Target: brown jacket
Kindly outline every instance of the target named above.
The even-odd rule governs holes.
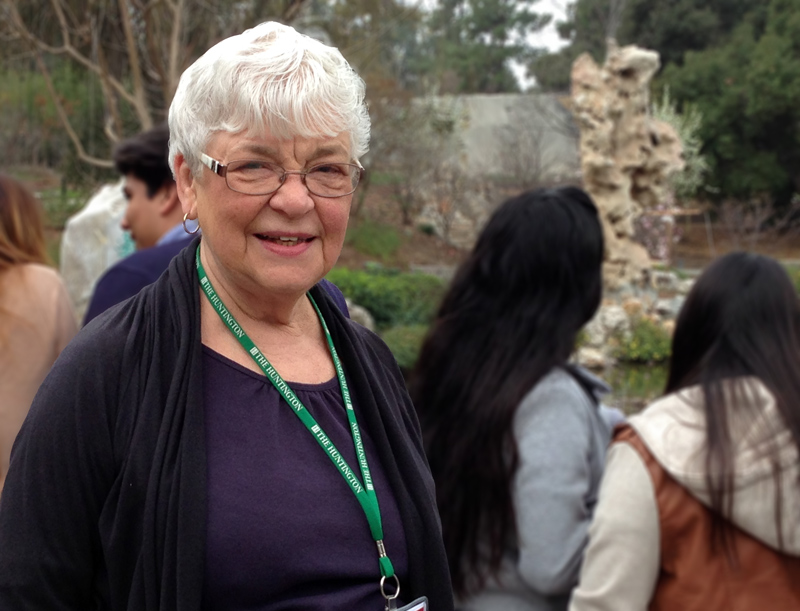
[[[731,480],[730,495],[722,503],[732,505],[727,519],[732,528],[737,562],[730,566],[723,551],[711,552],[711,516],[706,459],[707,432],[702,390],[697,386],[663,397],[629,420],[629,426],[619,429],[610,448],[579,581],[570,601],[570,611],[779,611],[800,608],[800,460],[796,444],[769,390],[755,378],[732,379],[727,399],[732,462],[724,475]]]
[[[738,563],[732,567],[723,553],[713,553],[709,544],[711,529],[711,511],[692,496],[666,472],[649,451],[642,440],[630,426],[626,426],[615,433],[615,441],[631,444],[643,459],[652,479],[658,510],[660,530],[661,570],[649,609],[653,611],[771,611],[800,609],[800,558],[781,554],[734,526],[732,532]]]

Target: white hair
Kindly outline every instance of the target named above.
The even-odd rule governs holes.
[[[199,157],[215,132],[267,132],[278,139],[336,137],[343,133],[350,134],[351,154],[355,161],[368,151],[370,122],[365,102],[365,85],[338,50],[299,33],[291,27],[274,22],[266,22],[217,43],[189,67],[182,75],[169,110],[169,162],[174,174],[175,155],[182,153],[194,175],[202,169]]]

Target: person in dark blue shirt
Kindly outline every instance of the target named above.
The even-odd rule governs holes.
[[[192,238],[182,226],[182,213],[174,179],[168,161],[169,127],[163,124],[119,143],[113,154],[115,166],[124,177],[124,192],[128,204],[120,226],[129,233],[137,248],[137,252],[119,261],[107,270],[96,285],[84,319],[84,325],[110,307],[136,294],[144,287],[155,281],[167,267],[174,256],[190,243]]]

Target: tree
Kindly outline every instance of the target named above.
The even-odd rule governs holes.
[[[569,87],[569,76],[572,63],[582,52],[589,52],[597,62],[602,62],[605,52],[607,38],[614,38],[621,44],[636,44],[658,52],[663,66],[672,63],[681,64],[686,51],[698,51],[720,45],[727,40],[737,25],[748,16],[756,23],[765,21],[767,3],[762,0],[577,0],[568,6],[566,20],[557,25],[560,36],[571,43],[558,52],[544,56],[531,63],[529,70],[535,76],[540,87],[545,90],[564,91]]]
[[[463,145],[459,136],[459,123],[467,119],[456,110],[452,100],[430,98],[407,102],[402,101],[394,107],[384,106],[385,116],[374,128],[374,140],[379,142],[380,152],[375,165],[391,176],[392,196],[397,205],[404,225],[412,226],[416,218],[432,197],[440,199],[444,197],[443,184],[459,180],[452,176],[458,165],[453,163]]]
[[[528,40],[529,35],[543,28],[550,20],[551,16],[534,12],[533,7],[539,0],[443,0],[431,15],[426,35],[428,53],[427,60],[420,60],[417,64],[418,71],[432,75],[438,93],[490,93],[518,91],[519,87],[509,62],[515,60],[525,63],[542,50],[533,47]]]
[[[109,142],[113,143],[126,136],[150,127],[164,118],[182,72],[195,58],[220,39],[261,21],[268,16],[288,23],[296,18],[306,0],[265,0],[242,3],[224,0],[94,0],[87,2],[80,0],[0,0],[1,31],[3,39],[32,61],[43,78],[62,126],[68,135],[80,159],[94,165],[106,167],[112,165],[108,159],[89,154],[82,138],[73,125],[69,110],[69,101],[64,99],[54,86],[53,73],[67,61],[99,83],[103,93],[102,123]]]
[[[535,93],[520,98],[517,103],[511,102],[505,107],[508,117],[508,125],[501,130],[500,139],[502,146],[500,155],[503,171],[501,180],[515,189],[525,191],[558,183],[563,184],[573,182],[576,177],[577,167],[570,173],[568,165],[558,161],[558,154],[554,154],[552,133],[557,132],[562,136],[572,140],[574,149],[578,147],[579,130],[570,112],[552,95]]]
[[[295,25],[302,30],[321,32],[328,42],[339,48],[347,60],[365,81],[369,110],[372,122],[372,134],[369,153],[360,160],[368,170],[357,191],[352,214],[359,217],[369,196],[372,178],[380,164],[405,153],[414,142],[407,136],[418,127],[415,121],[425,122],[424,114],[411,107],[413,96],[411,92],[419,83],[413,66],[422,53],[419,31],[427,14],[418,7],[395,0],[351,0],[347,2],[333,2],[326,0],[312,0]],[[395,195],[404,215],[417,205],[413,192],[420,186],[405,188],[395,184]]]
[[[628,0],[628,6],[620,33],[620,40],[626,44],[637,44],[656,51],[660,54],[662,65],[673,64],[682,65],[685,52],[702,50],[723,44],[735,29],[749,15],[752,21],[763,21],[767,4],[764,0]],[[753,19],[753,13],[758,13],[758,19]]]
[[[564,92],[569,90],[571,67],[576,58],[583,53],[589,53],[598,63],[602,63],[605,53],[608,38],[616,38],[626,13],[627,0],[577,0],[567,6],[566,17],[564,21],[557,23],[557,31],[562,39],[570,41],[569,45],[557,52],[535,58],[528,64],[528,72],[536,79],[538,88],[542,90]]]
[[[789,202],[793,193],[800,191],[800,107],[797,103],[800,95],[800,0],[771,0],[767,6],[766,20],[762,23],[760,13],[755,13],[737,28],[726,44],[700,52],[687,52],[682,66],[673,64],[665,69],[662,79],[670,88],[677,101],[695,105],[704,118],[699,137],[705,143],[703,151],[711,166],[711,182],[717,191],[718,198],[753,199],[769,193],[779,206]]]
[[[422,52],[418,34],[426,14],[416,6],[393,0],[350,0],[346,2],[317,2],[310,5],[306,15],[300,20],[299,24],[313,23],[327,32],[333,45],[337,47],[367,83],[367,93],[373,100],[382,97],[391,96],[414,87],[416,76],[413,69]]]

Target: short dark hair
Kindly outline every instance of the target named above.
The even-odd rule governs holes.
[[[444,540],[455,591],[459,597],[466,597],[499,571],[507,539],[514,532],[515,516],[511,488],[519,457],[512,429],[513,418],[522,397],[556,366],[566,367],[580,328],[595,315],[602,295],[603,230],[597,210],[589,195],[575,186],[526,192],[501,204],[484,227],[472,252],[458,270],[424,342],[410,381],[410,394],[420,416],[424,445],[436,486]]]
[[[113,159],[116,169],[123,175],[131,174],[144,182],[147,186],[148,195],[152,197],[164,186],[168,186],[174,183],[173,175],[168,162],[169,131],[167,123],[163,123],[156,127],[136,135],[123,141],[116,146],[113,153]]]

